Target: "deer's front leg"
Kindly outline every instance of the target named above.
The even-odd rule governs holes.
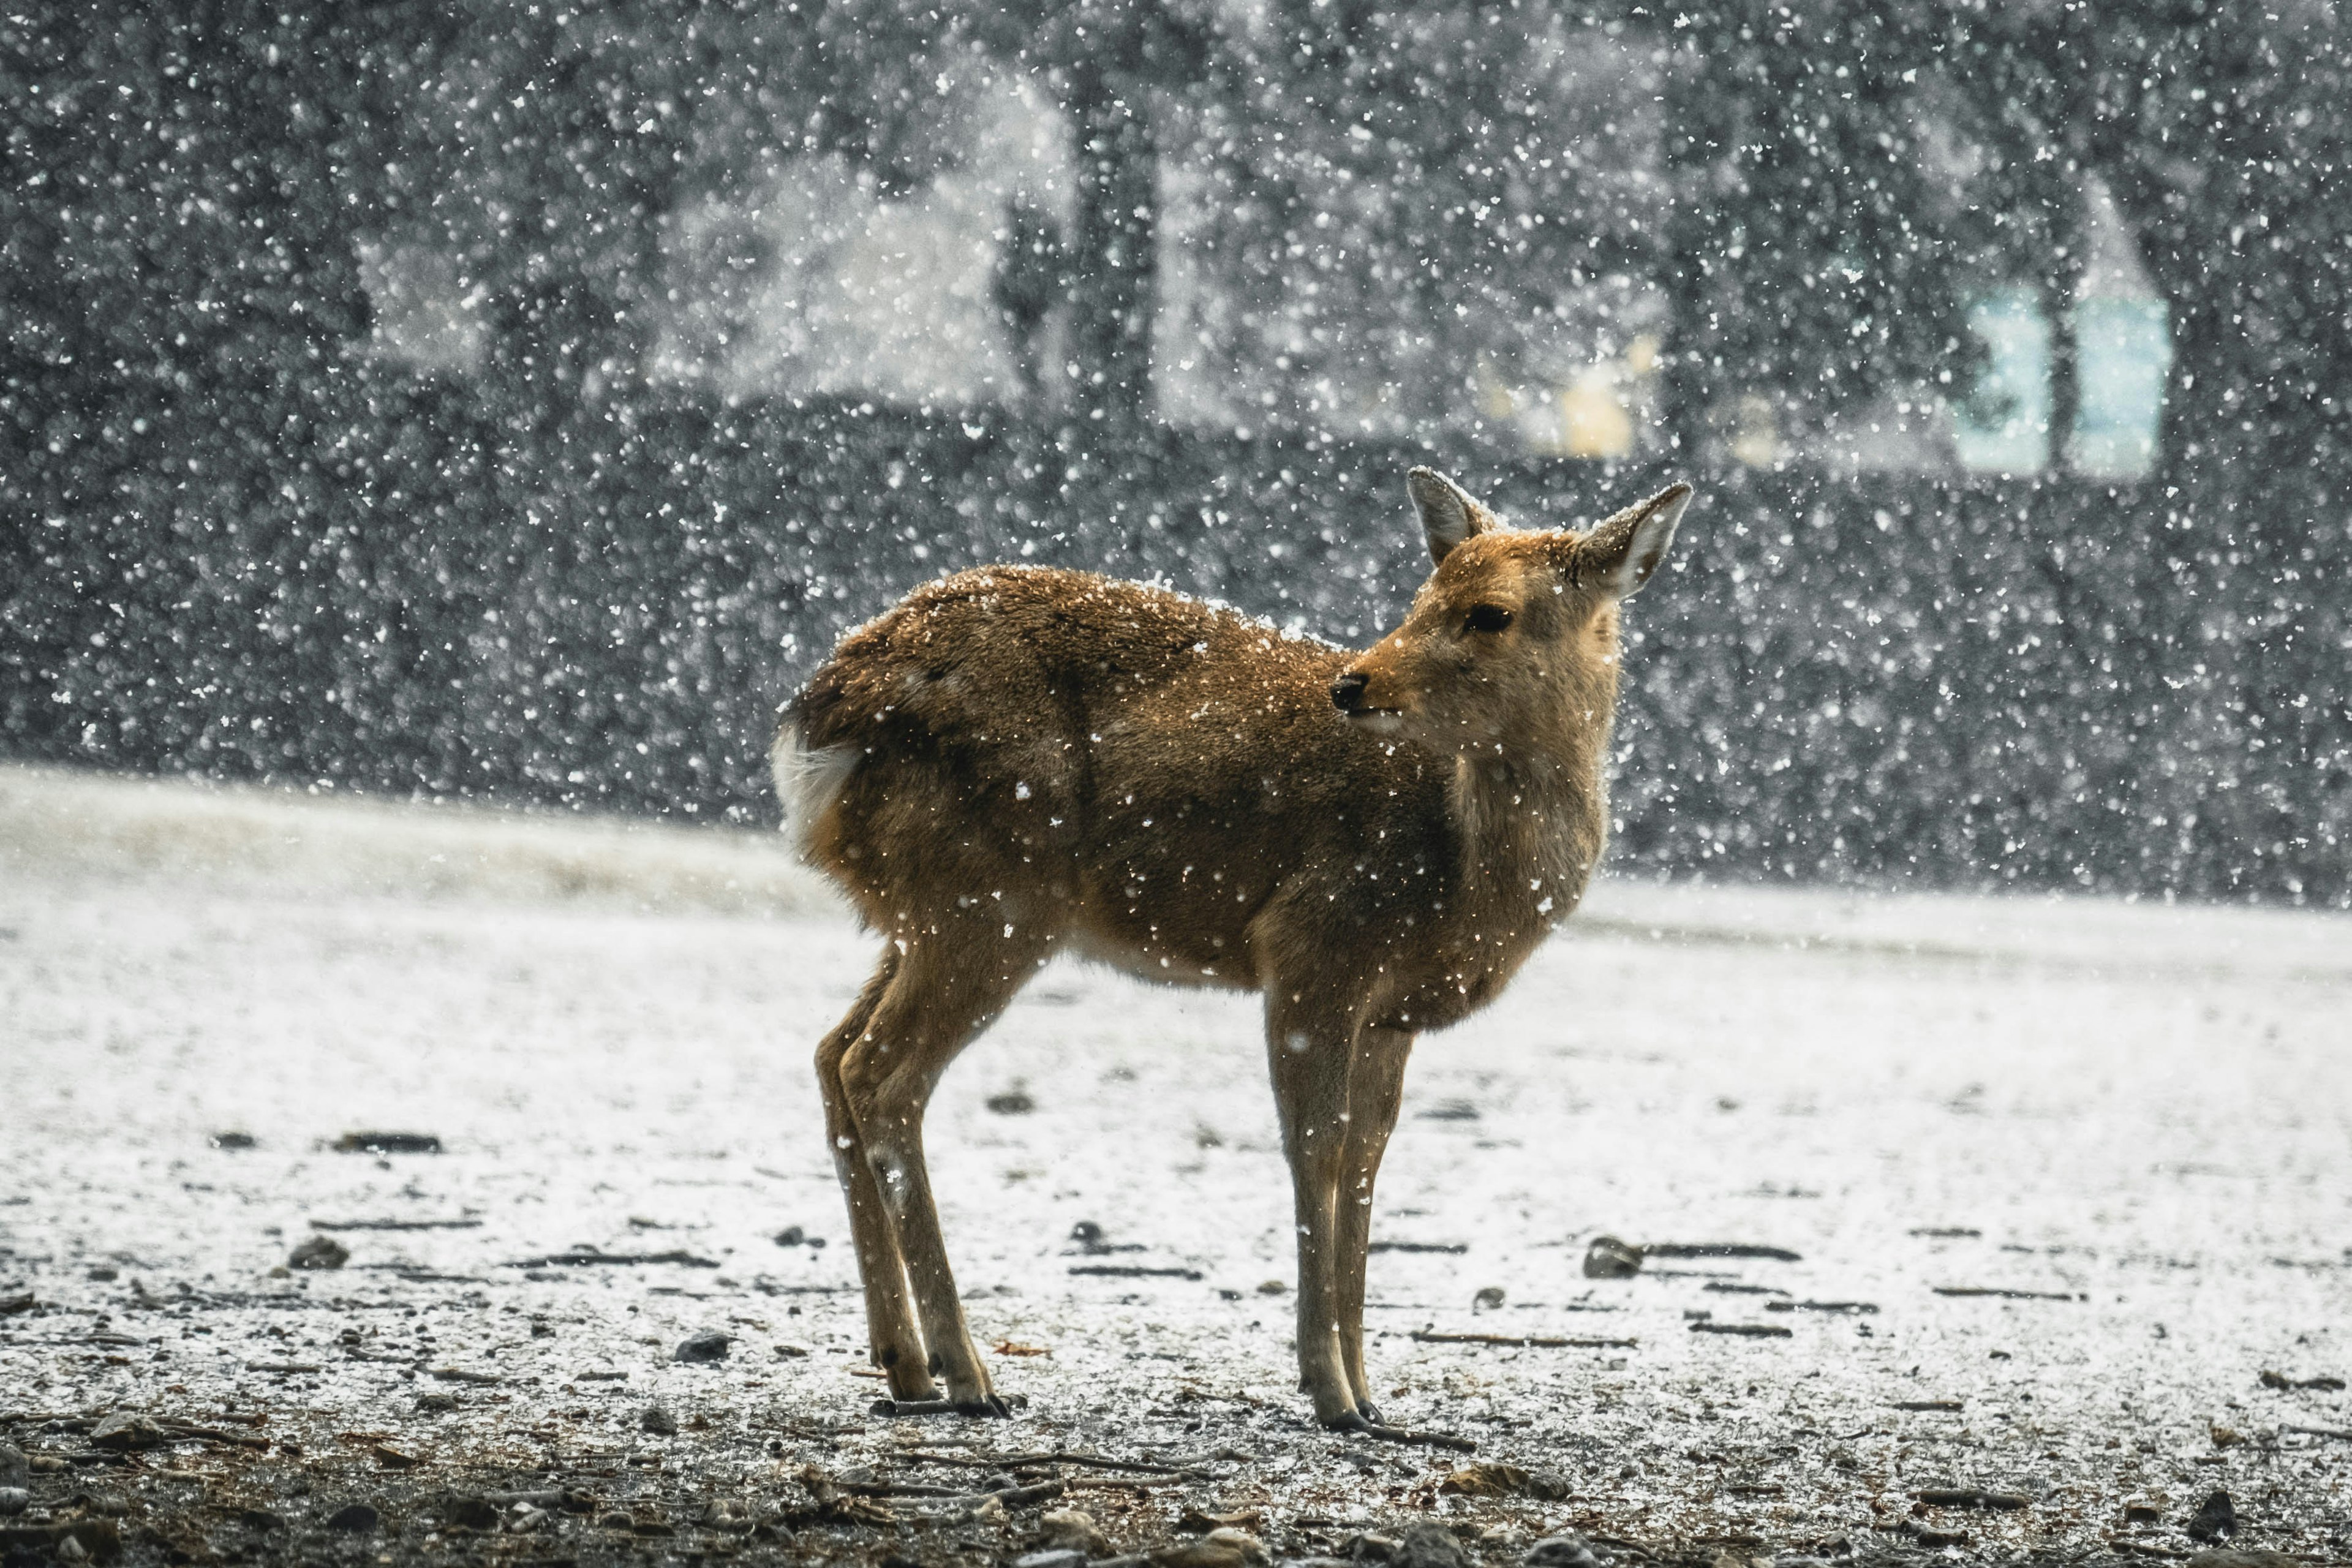
[[[1363,1364],[1362,1320],[1373,1189],[1380,1165],[1401,1108],[1405,1070],[1414,1037],[1409,1031],[1367,1026],[1359,1037],[1350,1068],[1345,1152],[1335,1217],[1339,1259],[1338,1297],[1341,1357],[1360,1415],[1369,1422],[1380,1422]]]
[[[1349,1075],[1356,1029],[1347,1009],[1276,986],[1270,988],[1268,1023],[1271,1074],[1294,1191],[1295,1221],[1297,1235],[1297,1347],[1302,1383],[1320,1423],[1334,1427],[1358,1427],[1365,1423],[1348,1369],[1343,1339],[1340,1241],[1336,1212],[1347,1155]]]

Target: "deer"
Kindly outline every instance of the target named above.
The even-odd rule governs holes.
[[[981,566],[931,582],[847,635],[784,708],[771,761],[797,852],[840,888],[884,944],[875,972],[815,1052],[824,1111],[861,1277],[872,1360],[888,1384],[877,1414],[1009,1415],[971,1337],[945,1247],[923,1153],[925,1107],[947,1067],[1053,956],[1070,953],[1159,981],[1262,993],[1270,1071],[1297,1226],[1297,1354],[1301,1385],[1323,1427],[1404,1441],[1425,1436],[1383,1422],[1364,1368],[1362,1321],[1372,1194],[1415,1040],[1486,1007],[1582,897],[1607,838],[1607,762],[1620,675],[1620,605],[1659,569],[1693,491],[1679,482],[1584,531],[1516,529],[1435,469],[1412,468],[1405,482],[1434,564],[1402,623],[1365,651],[1350,651],[1158,586],[1036,564]]]

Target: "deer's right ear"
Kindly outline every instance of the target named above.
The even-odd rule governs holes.
[[[1475,533],[1486,531],[1498,525],[1494,515],[1443,474],[1427,467],[1416,467],[1408,472],[1407,487],[1421,519],[1433,561],[1441,563],[1454,547]]]

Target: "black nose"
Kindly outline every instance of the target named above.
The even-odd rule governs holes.
[[[1349,672],[1339,678],[1329,689],[1334,706],[1344,714],[1357,711],[1370,679],[1360,672]]]

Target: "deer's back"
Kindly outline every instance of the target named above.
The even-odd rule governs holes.
[[[1326,644],[1290,637],[1234,612],[1147,585],[1055,569],[992,566],[931,583],[846,638],[795,703],[799,741],[835,781],[807,826],[810,857],[845,886],[877,926],[980,906],[1057,926],[1076,944],[1134,967],[1248,984],[1248,926],[1276,891],[1320,878],[1386,902],[1447,868],[1441,763],[1348,727],[1330,705],[1328,685],[1350,655]]]

